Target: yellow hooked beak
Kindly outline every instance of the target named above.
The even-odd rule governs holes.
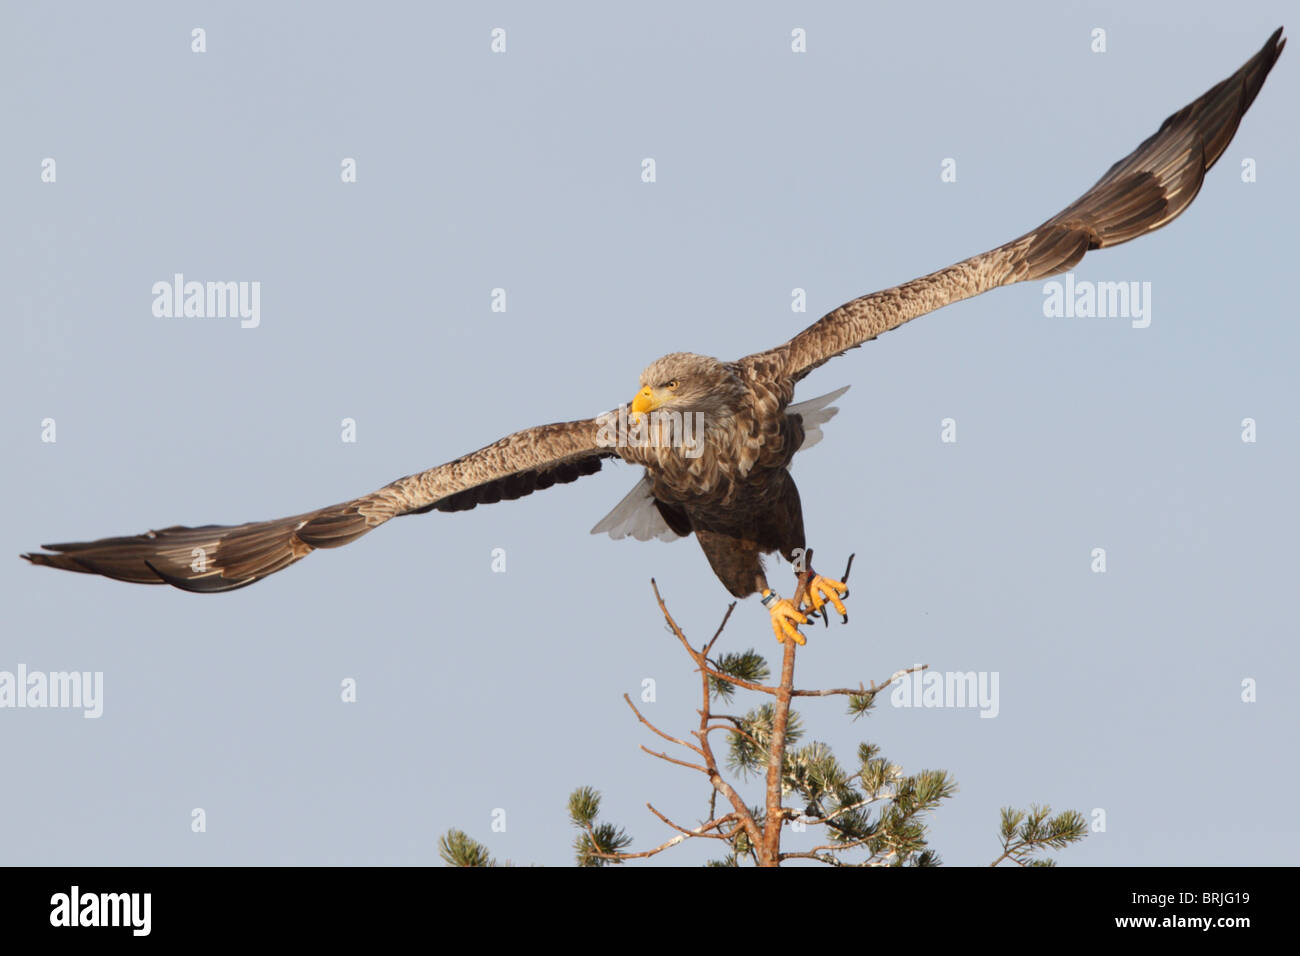
[[[631,407],[632,417],[638,417],[655,410],[663,404],[664,399],[655,392],[650,386],[646,386],[637,393],[632,402]]]

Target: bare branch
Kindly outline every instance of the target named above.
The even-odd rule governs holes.
[[[792,696],[799,697],[811,697],[836,695],[859,696],[878,693],[883,690],[902,677],[915,672],[928,669],[928,664],[921,664],[897,671],[883,682],[872,684],[869,688],[861,685],[856,689],[848,688],[840,688],[820,690],[804,690],[796,689],[792,690]]]
[[[689,830],[675,823],[650,804],[645,804],[649,810],[667,825],[687,836],[721,840],[728,841],[732,838],[730,833],[713,834],[706,831],[719,827],[728,822],[736,821],[736,814],[732,813],[710,821],[696,828]]]
[[[653,751],[641,744],[640,749],[649,754],[671,763],[701,772],[709,776],[709,771],[707,767],[674,758],[660,752]]]
[[[721,622],[718,627],[715,633],[706,646],[703,648],[702,653],[705,657],[709,653],[713,646],[720,637],[732,613],[737,605],[737,602],[733,601],[728,607]]]
[[[706,765],[705,771],[714,789],[714,795],[721,793],[731,803],[736,817],[748,836],[751,846],[757,846],[761,840],[761,833],[753,816],[745,802],[732,786],[722,777],[706,733],[700,739],[702,752]],[[710,692],[707,663],[704,653],[693,648],[669,612],[656,582],[652,577],[651,582],[657,603],[667,623],[686,651],[696,663],[701,674],[702,706],[700,710],[700,729],[707,728],[710,718]],[[732,613],[730,607],[713,639],[717,639]],[[714,796],[710,798],[710,814],[716,813]]]
[[[692,732],[698,736],[714,731],[722,731],[735,734],[744,738],[761,750],[763,745],[752,736],[740,728],[723,725],[712,725],[701,730]]]
[[[811,852],[788,852],[780,854],[780,860],[783,861],[790,859],[812,859],[833,866],[845,866],[848,865],[833,856],[816,854]]]
[[[705,674],[746,689],[769,694],[774,696],[778,693],[779,688],[765,685],[757,684],[724,673],[711,668],[706,663],[701,665],[701,669]]]
[[[662,731],[641,714],[641,713],[631,701],[629,695],[625,693],[624,698],[628,705],[634,712],[641,722],[659,736],[664,739],[682,746],[694,752],[703,756],[703,751],[698,747],[684,740],[672,736]]]

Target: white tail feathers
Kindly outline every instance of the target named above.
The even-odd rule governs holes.
[[[655,505],[649,480],[643,477],[623,499],[591,530],[592,534],[607,533],[616,540],[629,536],[642,541],[648,541],[653,539],[672,540],[680,536],[671,530]]]
[[[823,435],[820,427],[834,417],[839,409],[830,404],[848,391],[850,386],[845,386],[837,390],[811,400],[787,407],[787,414],[796,414],[801,416],[806,436],[798,451],[806,450],[821,441]]]

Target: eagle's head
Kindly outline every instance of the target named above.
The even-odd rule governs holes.
[[[656,411],[701,412],[706,416],[729,417],[738,407],[745,391],[740,379],[730,367],[714,358],[691,353],[672,353],[655,361],[641,373],[639,390],[632,402],[631,411],[637,415]]]

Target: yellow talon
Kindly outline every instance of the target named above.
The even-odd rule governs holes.
[[[845,583],[822,577],[815,574],[806,587],[806,598],[813,611],[821,612],[828,601],[842,617],[847,618],[847,611],[841,597],[847,596],[847,587]]]
[[[798,630],[797,624],[807,624],[807,617],[788,599],[780,598],[769,590],[763,593],[763,602],[770,612],[773,629],[778,642],[792,641],[799,645],[804,645],[807,641]]]

